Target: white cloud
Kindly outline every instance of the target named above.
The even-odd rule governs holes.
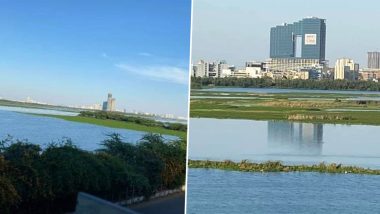
[[[170,82],[178,84],[182,84],[187,85],[189,76],[188,75],[188,71],[184,69],[178,67],[170,66],[164,66],[160,65],[154,66],[136,66],[128,64],[116,64],[115,66],[127,72],[146,77],[153,80],[160,81]]]
[[[139,53],[138,54],[138,55],[148,57],[153,56],[151,53],[143,52]]]

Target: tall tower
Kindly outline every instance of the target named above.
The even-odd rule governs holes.
[[[334,79],[349,79],[350,73],[352,72],[356,72],[357,69],[358,71],[358,65],[354,63],[353,59],[343,58],[342,59],[338,59],[336,62],[335,67]]]
[[[107,102],[107,111],[111,111],[112,101],[112,94],[110,93],[108,93]]]
[[[302,21],[295,22],[291,24],[285,24],[274,27],[271,28],[270,35],[270,58],[288,58],[295,59],[293,58],[306,59],[317,59],[321,61],[325,61],[326,26],[325,19],[322,19],[314,17],[310,17],[300,20]]]
[[[300,71],[305,69],[310,70],[310,68],[316,68],[320,69],[324,66],[325,62],[326,27],[326,20],[314,17],[308,17],[296,22],[288,24],[279,25],[271,28],[270,33],[270,56],[271,60],[268,65],[268,69],[275,72],[296,71]]]
[[[368,68],[373,69],[380,69],[380,52],[368,52]]]

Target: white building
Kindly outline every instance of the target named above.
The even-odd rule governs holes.
[[[337,60],[335,66],[334,79],[357,79],[357,74],[359,70],[359,65],[354,63],[355,62],[351,59],[346,58],[342,58]]]
[[[245,70],[248,76],[248,77],[253,78],[261,78],[262,76],[262,69],[259,67],[246,67]]]
[[[229,66],[225,60],[221,60],[223,61],[215,62],[214,62],[212,67],[212,71],[210,71],[209,76],[212,77],[221,77],[222,70],[227,69],[229,69]],[[211,75],[211,73],[213,73],[216,75]]]
[[[193,65],[193,70],[192,75],[195,77],[208,77],[209,75],[208,70],[209,72],[209,63],[205,62],[204,60],[200,60],[197,64]]]
[[[221,72],[220,77],[223,78],[232,76],[232,69],[230,68],[226,68],[228,69],[223,69]]]
[[[262,76],[263,69],[264,63],[258,62],[254,62],[254,61],[252,62],[246,62],[245,65],[245,69],[248,75],[248,77],[253,78],[261,78]]]
[[[203,60],[200,60],[197,64],[193,65],[192,74],[192,76],[197,77],[221,77],[222,75],[222,71],[229,68],[229,65],[224,60],[213,62],[207,62]]]

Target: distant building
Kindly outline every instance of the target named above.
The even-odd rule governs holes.
[[[380,79],[380,69],[364,69],[359,72],[360,74],[360,79],[362,80],[369,81],[373,81],[378,82]]]
[[[273,72],[298,71],[308,69],[317,69],[322,70],[324,66],[325,60],[326,25],[325,19],[322,19],[314,17],[303,18],[301,21],[290,24],[285,24],[270,28],[270,60],[268,63],[268,70]]]
[[[264,63],[262,62],[258,62],[250,61],[245,63],[245,69],[248,74],[249,77],[252,78],[260,78],[262,77],[262,73],[264,70]]]
[[[107,101],[104,101],[102,105],[102,109],[103,111],[107,111]]]
[[[209,77],[221,77],[222,70],[230,68],[229,67],[229,66],[225,60],[221,60],[221,61],[214,62],[210,64],[209,65]]]
[[[335,66],[334,78],[335,80],[342,79],[353,80],[357,80],[359,75],[359,64],[355,64],[353,60],[347,58],[337,59]]]
[[[380,69],[380,52],[368,52],[368,68],[371,69]]]
[[[205,60],[200,60],[197,64],[193,65],[193,76],[196,77],[208,77],[209,73],[209,63],[204,61]]]
[[[111,97],[113,96],[111,95],[113,94],[109,93],[107,99],[108,100],[103,102],[102,110],[105,111],[115,111],[116,109],[116,99]]]
[[[233,70],[234,69],[228,68],[227,69],[223,69],[221,72],[221,76],[219,77],[223,78],[232,76]]]
[[[313,17],[309,17],[301,20],[302,21],[295,22],[291,24],[285,24],[271,28],[270,35],[270,58],[304,59],[317,59],[322,61],[325,60],[325,51],[326,29],[326,24],[324,19]]]
[[[83,109],[96,110],[101,110],[103,109],[102,104],[93,104],[91,105],[83,105],[79,107]]]
[[[220,77],[224,76],[222,74],[224,69],[228,69],[229,67],[225,60],[218,61],[214,62],[207,62],[203,60],[200,60],[198,63],[192,66],[192,76],[197,77]]]

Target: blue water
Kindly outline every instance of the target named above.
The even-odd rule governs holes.
[[[256,173],[238,172],[218,170],[196,169],[189,169],[188,175],[187,200],[187,214],[208,214],[213,213],[224,214],[237,213],[241,214],[246,213],[353,213],[380,213],[380,176],[370,175],[336,174],[305,173]]]
[[[63,111],[48,109],[29,108],[20,107],[6,106],[5,106],[0,106],[0,111],[10,111],[23,113],[34,114],[40,114],[59,115],[72,116],[76,116],[80,113],[76,112],[71,112]]]
[[[356,125],[344,125],[322,124],[303,123],[286,121],[264,121],[223,119],[191,118],[190,123],[189,136],[190,140],[189,147],[189,159],[229,160],[240,161],[246,159],[256,162],[261,162],[271,160],[279,160],[287,164],[314,164],[322,162],[335,163],[341,163],[345,165],[353,165],[380,169],[380,141],[377,133],[380,133],[380,126]]]
[[[334,174],[310,173],[306,172],[278,173],[257,173],[228,171],[209,169],[189,169],[187,183],[187,214],[216,213],[220,214],[241,213],[380,213],[380,176],[370,175]],[[262,162],[270,160],[279,160],[286,164],[313,164],[321,162],[335,163],[380,169],[380,142],[379,138],[380,126],[319,124],[282,121],[263,121],[223,119],[191,118],[189,125],[189,159],[227,160],[240,161],[246,159],[255,162]],[[214,88],[207,91],[266,93],[318,93],[363,94],[380,95],[380,92],[337,91],[287,89],[220,88]]]
[[[145,132],[123,129],[112,128],[89,124],[66,121],[61,119],[27,114],[17,112],[0,110],[0,140],[4,139],[10,134],[14,139],[18,139],[22,140],[27,139],[30,143],[41,144],[43,147],[52,142],[58,142],[65,138],[70,138],[79,148],[92,151],[99,148],[101,142],[107,138],[107,134],[115,133],[119,133],[126,142],[135,143],[141,139]],[[166,139],[170,140],[177,139],[174,136],[164,136]]]

